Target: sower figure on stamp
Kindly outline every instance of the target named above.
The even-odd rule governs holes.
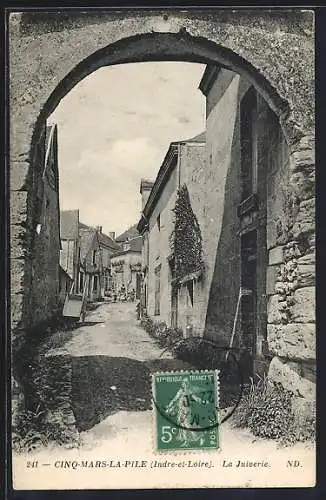
[[[193,393],[203,391],[198,387],[190,387],[189,380],[185,378],[181,383],[181,387],[165,409],[166,414],[173,415],[176,419],[176,423],[180,426],[177,438],[178,441],[182,441],[182,446],[186,447],[191,442],[195,442],[201,439],[200,433],[189,429],[196,427],[194,415],[192,409],[191,402],[198,402],[206,405],[206,401]]]

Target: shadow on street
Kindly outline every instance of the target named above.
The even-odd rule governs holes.
[[[181,361],[174,359],[157,359],[145,361],[140,361],[124,357],[97,356],[90,356],[72,357],[72,387],[71,402],[79,432],[88,430],[110,415],[120,411],[142,411],[150,409],[152,405],[151,386],[151,372],[187,369],[188,365]]]

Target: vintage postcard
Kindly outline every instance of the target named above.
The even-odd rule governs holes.
[[[316,367],[315,336],[314,11],[298,9],[139,9],[125,9],[36,11],[8,11],[10,144],[8,170],[10,184],[11,338],[12,368],[12,479],[14,490],[49,490],[253,487],[314,487],[316,470],[315,447]]]

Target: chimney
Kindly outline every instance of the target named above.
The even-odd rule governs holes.
[[[99,233],[102,233],[102,226],[97,226],[96,228]]]
[[[146,204],[150,194],[152,188],[154,184],[155,183],[145,179],[143,179],[141,180],[140,189],[140,193],[142,197],[142,210],[143,210]]]
[[[115,231],[111,231],[113,232],[109,232],[109,237],[113,240],[115,240]]]

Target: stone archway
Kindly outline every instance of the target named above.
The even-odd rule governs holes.
[[[129,62],[170,60],[206,63],[214,62],[243,75],[252,82],[278,116],[290,149],[291,159],[288,172],[294,202],[286,222],[284,245],[295,246],[295,242],[307,236],[313,241],[314,229],[314,197],[312,193],[314,158],[314,41],[312,13],[299,11],[261,12],[221,10],[213,14],[205,11],[171,12],[152,11],[129,13],[114,12],[94,13],[87,17],[82,13],[54,14],[11,14],[10,21],[10,120],[11,236],[12,328],[17,331],[33,325],[33,316],[27,309],[32,280],[32,245],[35,228],[34,205],[35,187],[40,173],[35,167],[35,157],[40,131],[46,119],[62,98],[84,77],[102,66]]]

